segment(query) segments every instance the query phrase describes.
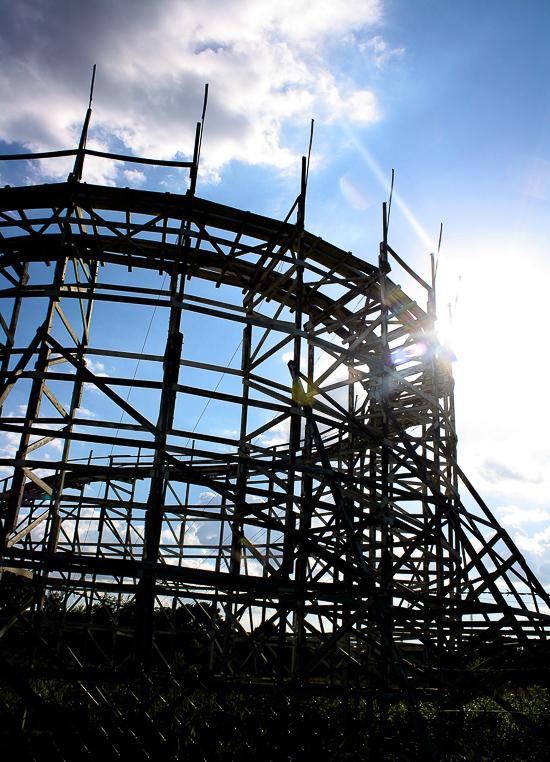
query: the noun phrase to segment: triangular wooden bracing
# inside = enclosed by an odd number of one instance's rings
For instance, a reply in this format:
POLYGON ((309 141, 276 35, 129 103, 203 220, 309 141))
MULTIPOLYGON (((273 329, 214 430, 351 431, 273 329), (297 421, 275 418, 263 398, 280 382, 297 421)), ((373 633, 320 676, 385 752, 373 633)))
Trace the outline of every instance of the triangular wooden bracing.
POLYGON ((45 677, 83 685, 110 725, 129 728, 137 706, 144 717, 161 701, 167 713, 193 689, 269 692, 287 696, 346 696, 390 703, 404 699, 414 714, 421 701, 465 701, 480 694, 492 695, 505 675, 476 666, 482 656, 514 651, 514 669, 530 667, 547 652, 550 600, 521 555, 457 465, 451 359, 434 332, 435 292, 383 241, 380 257, 373 265, 303 230, 303 192, 297 224, 278 221, 192 197, 72 183, 0 190, 2 307, 1 427, 10 444, 0 464, 12 472, 2 481, 3 583, 10 591, 0 623, 6 661, 32 692, 45 677), (427 299, 425 310, 390 277, 390 263, 427 299), (12 658, 13 642, 24 635, 33 671, 12 658), (126 687, 127 701, 114 707, 105 685, 126 687), (201 648, 189 654, 189 641, 198 636, 201 648))

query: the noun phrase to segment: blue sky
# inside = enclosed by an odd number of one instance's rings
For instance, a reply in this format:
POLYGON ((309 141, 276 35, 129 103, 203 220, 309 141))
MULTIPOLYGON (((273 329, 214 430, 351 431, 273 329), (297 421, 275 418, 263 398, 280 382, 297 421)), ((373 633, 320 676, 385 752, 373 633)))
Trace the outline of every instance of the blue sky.
MULTIPOLYGON (((550 280, 550 4, 544 0, 353 0, 340 4, 318 0, 225 0, 118 0, 22 0, 0 3, 0 153, 75 147, 85 113, 92 64, 98 65, 89 147, 167 158, 189 156, 206 81, 210 86, 198 195, 276 217, 284 217, 299 189, 300 156, 307 151, 310 119, 316 119, 306 218, 306 228, 374 263, 381 234, 381 203, 387 198, 392 167, 396 173, 389 242, 426 279, 429 273, 429 253, 436 247, 440 223, 444 223, 438 278, 440 332, 448 334, 447 305, 458 300, 451 336, 458 359, 455 365, 459 461, 481 493, 500 517, 545 583, 550 583, 550 446, 546 435, 550 422, 546 393, 548 373, 546 318, 550 280)), ((87 159, 85 180, 183 192, 185 175, 165 170, 146 171, 87 159)), ((70 165, 53 160, 30 166, 0 165, 0 182, 14 185, 65 179, 70 165)))

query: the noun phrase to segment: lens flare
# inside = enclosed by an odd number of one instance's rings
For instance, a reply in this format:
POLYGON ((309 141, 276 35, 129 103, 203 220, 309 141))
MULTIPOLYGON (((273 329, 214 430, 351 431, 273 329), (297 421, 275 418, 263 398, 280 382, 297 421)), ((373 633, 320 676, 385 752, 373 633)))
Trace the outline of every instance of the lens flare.
MULTIPOLYGON (((358 153, 370 169, 381 184, 385 191, 389 194, 390 188, 389 179, 365 146, 360 141, 348 124, 342 122, 342 127, 351 141, 352 141, 358 153)), ((427 248, 429 252, 435 252, 437 248, 436 241, 430 237, 397 193, 393 192, 393 202, 396 203, 420 239, 427 248)))
POLYGON ((401 365, 424 355, 428 351, 428 347, 425 343, 419 342, 414 344, 397 348, 391 352, 391 360, 394 365, 401 365))
POLYGON ((352 207, 360 211, 366 210, 370 205, 369 201, 366 199, 351 180, 347 174, 346 176, 341 177, 339 183, 341 193, 352 207))

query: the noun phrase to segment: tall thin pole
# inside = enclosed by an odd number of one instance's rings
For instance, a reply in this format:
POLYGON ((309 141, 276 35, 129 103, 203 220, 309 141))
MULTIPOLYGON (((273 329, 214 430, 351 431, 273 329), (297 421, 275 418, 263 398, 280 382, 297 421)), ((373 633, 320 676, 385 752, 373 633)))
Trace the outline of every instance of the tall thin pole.
POLYGON ((92 107, 93 91, 95 82, 96 68, 96 64, 94 64, 93 68, 88 107, 80 138, 78 150, 73 170, 68 179, 73 181, 80 182, 82 178, 86 144, 89 125, 92 112, 92 107))

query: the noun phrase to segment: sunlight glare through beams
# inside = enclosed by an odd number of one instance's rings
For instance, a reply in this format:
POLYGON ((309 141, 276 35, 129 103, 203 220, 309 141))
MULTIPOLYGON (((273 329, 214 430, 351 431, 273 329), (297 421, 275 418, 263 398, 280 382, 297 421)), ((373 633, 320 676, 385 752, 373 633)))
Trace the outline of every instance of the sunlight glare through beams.
MULTIPOLYGON (((341 122, 342 128, 353 144, 358 153, 377 179, 387 194, 390 192, 390 181, 370 152, 359 139, 353 129, 346 122, 341 122)), ((392 202, 396 203, 413 229, 429 252, 435 252, 437 247, 435 240, 431 238, 398 194, 394 190, 392 198, 392 202)))

